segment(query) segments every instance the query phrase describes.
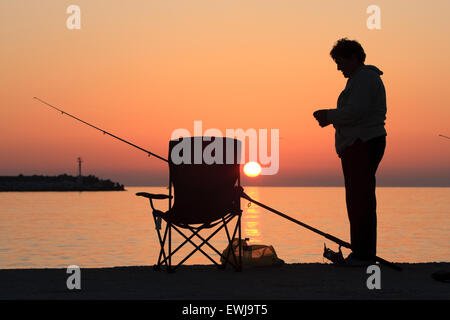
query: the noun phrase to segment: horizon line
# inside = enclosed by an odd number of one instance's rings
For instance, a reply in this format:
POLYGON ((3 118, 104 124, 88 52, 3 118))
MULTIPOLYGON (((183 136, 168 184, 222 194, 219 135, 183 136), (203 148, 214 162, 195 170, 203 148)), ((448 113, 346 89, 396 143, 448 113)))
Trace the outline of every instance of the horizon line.
MULTIPOLYGON (((450 184, 448 185, 391 185, 387 184, 385 185, 377 185, 377 188, 450 188, 450 184)), ((314 187, 340 187, 344 188, 346 186, 342 185, 240 185, 243 187, 309 187, 307 188, 314 187)), ((125 189, 127 187, 161 187, 166 188, 169 186, 167 185, 124 185, 125 189)))

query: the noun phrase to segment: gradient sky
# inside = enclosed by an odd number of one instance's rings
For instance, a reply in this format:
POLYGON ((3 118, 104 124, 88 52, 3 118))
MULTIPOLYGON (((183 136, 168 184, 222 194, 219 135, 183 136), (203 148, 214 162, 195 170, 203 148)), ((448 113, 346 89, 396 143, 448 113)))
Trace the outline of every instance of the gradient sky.
POLYGON ((87 0, 55 1, 0 0, 0 60, 2 64, 0 76, 0 175, 77 173, 76 157, 82 156, 84 175, 92 174, 128 185, 163 185, 167 183, 168 171, 166 164, 59 113, 32 99, 37 96, 77 116, 155 153, 167 157, 168 140, 174 129, 185 128, 193 132, 193 120, 202 120, 204 128, 280 129, 280 169, 278 175, 244 179, 244 184, 289 185, 342 185, 343 180, 339 160, 334 150, 334 128, 320 128, 311 114, 318 108, 336 108, 336 100, 346 81, 328 54, 337 39, 344 37, 359 40, 367 54, 366 64, 374 64, 384 71, 383 79, 387 93, 387 149, 378 173, 378 185, 413 186, 450 186, 450 140, 437 136, 441 134, 450 136, 450 4, 449 0, 421 1, 352 0, 346 1, 241 1, 148 1, 87 0), (81 7, 81 30, 66 29, 67 8, 71 3, 81 7), (368 30, 366 7, 376 3, 381 9, 381 30, 368 30))

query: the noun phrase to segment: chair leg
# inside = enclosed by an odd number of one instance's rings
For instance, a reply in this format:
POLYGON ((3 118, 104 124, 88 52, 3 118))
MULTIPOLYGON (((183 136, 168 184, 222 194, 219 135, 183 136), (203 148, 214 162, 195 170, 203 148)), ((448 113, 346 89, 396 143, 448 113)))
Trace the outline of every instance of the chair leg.
POLYGON ((239 257, 238 270, 236 271, 242 271, 242 245, 240 239, 241 241, 241 214, 239 214, 238 219, 238 225, 239 249, 239 257))
MULTIPOLYGON (((158 261, 154 268, 155 270, 159 270, 160 266, 165 262, 167 258, 166 257, 165 251, 164 249, 167 237, 168 230, 168 226, 166 223, 166 227, 165 229, 163 239, 161 236, 160 229, 158 228, 156 229, 160 246, 160 252, 158 257, 158 261), (163 256, 165 260, 161 261, 161 259, 163 256)), ((154 215, 155 224, 156 226, 156 218, 154 215)))
MULTIPOLYGON (((237 262, 235 256, 232 252, 233 251, 234 251, 233 247, 233 243, 235 231, 232 237, 230 237, 227 226, 226 227, 226 222, 224 218, 222 218, 222 220, 225 226, 225 229, 229 245, 228 244, 228 248, 231 249, 227 251, 227 254, 225 258, 224 256, 224 261, 225 261, 222 266, 223 266, 223 269, 225 269, 227 264, 228 264, 228 260, 230 256, 230 252, 231 253, 234 259, 234 261, 237 265, 237 262)), ((230 219, 229 221, 231 221, 230 219)))
POLYGON ((230 238, 228 230, 226 226, 225 227, 229 243, 229 247, 233 249, 228 251, 226 257, 224 257, 225 259, 225 265, 229 262, 234 267, 235 271, 242 271, 242 253, 241 232, 241 215, 238 215, 237 218, 236 224, 234 229, 232 237, 230 238), (235 251, 233 248, 233 241, 236 235, 236 232, 238 232, 238 257, 237 259, 235 251), (231 251, 232 256, 234 261, 234 264, 229 261, 229 259, 230 251, 231 251))
MULTIPOLYGON (((198 234, 199 230, 197 230, 192 232, 194 233, 191 236, 187 237, 185 237, 186 241, 185 239, 183 243, 182 243, 174 250, 171 253, 172 256, 187 243, 191 241, 192 238, 198 234)), ((167 265, 168 257, 164 257, 164 260, 160 262, 162 263, 166 263, 167 265)), ((180 232, 176 227, 172 227, 178 232, 180 232)))
MULTIPOLYGON (((218 263, 207 254, 200 248, 204 245, 206 245, 209 247, 221 257, 225 258, 224 259, 235 267, 237 267, 231 262, 227 260, 229 259, 222 255, 222 253, 220 252, 208 242, 211 238, 223 228, 227 229, 226 228, 227 223, 229 223, 233 218, 234 217, 229 217, 228 219, 211 234, 205 239, 199 234, 197 234, 197 237, 203 242, 198 246, 191 242, 196 248, 191 254, 187 257, 184 261, 194 253, 198 250, 201 252, 208 258, 217 266, 220 268, 221 264, 218 263)), ((236 236, 234 232, 233 237, 236 236)), ((179 232, 181 231, 176 230, 179 232)))
POLYGON ((167 272, 169 273, 173 273, 174 271, 174 269, 172 267, 172 253, 171 249, 172 235, 172 227, 171 223, 168 223, 169 232, 168 247, 168 261, 167 272))
POLYGON ((242 253, 241 233, 241 215, 238 215, 237 218, 236 224, 231 241, 230 242, 230 248, 232 245, 232 241, 235 237, 237 231, 238 235, 238 259, 236 256, 235 250, 232 250, 233 260, 234 258, 235 263, 234 268, 235 266, 235 271, 239 272, 242 271, 242 253))
POLYGON ((183 237, 195 247, 195 249, 180 262, 177 266, 181 265, 182 264, 193 255, 196 251, 200 251, 202 253, 212 262, 216 265, 218 265, 219 264, 204 251, 200 248, 205 244, 211 247, 211 246, 208 242, 208 240, 212 238, 223 226, 223 225, 217 229, 205 240, 199 233, 200 230, 194 231, 194 230, 190 228, 189 230, 195 234, 202 242, 200 245, 196 245, 190 238, 192 238, 192 236, 189 238, 181 232, 178 228, 174 227, 175 230, 183 237))
POLYGON ((162 241, 158 229, 159 238, 161 246, 161 249, 158 260, 158 264, 154 266, 154 270, 159 270, 162 265, 164 264, 168 273, 173 273, 177 267, 181 265, 196 252, 199 251, 215 264, 220 269, 225 268, 226 264, 231 264, 236 271, 242 271, 242 245, 240 240, 239 243, 239 257, 236 257, 236 251, 230 249, 226 257, 209 243, 209 240, 223 228, 225 228, 230 248, 232 248, 232 242, 238 232, 239 240, 241 239, 241 215, 231 216, 223 219, 223 224, 220 226, 205 239, 199 233, 203 228, 196 229, 187 227, 193 233, 189 237, 184 234, 174 225, 167 223, 162 241), (191 243, 194 246, 194 250, 189 254, 175 266, 172 266, 172 256, 187 242, 191 243), (225 258, 225 263, 223 264, 218 263, 205 252, 201 247, 206 245, 216 252, 221 257, 225 258), (182 244, 172 251, 172 229, 178 232, 185 240, 182 244), (235 217, 237 218, 233 233, 231 237, 226 225, 235 217), (195 244, 192 240, 193 237, 196 237, 202 241, 199 245, 195 244), (167 240, 168 252, 164 251, 167 240), (232 253, 233 258, 230 257, 230 250, 232 253))
MULTIPOLYGON (((239 231, 239 245, 240 243, 240 235, 241 237, 240 228, 241 227, 240 220, 240 216, 237 217, 237 219, 233 234, 231 237, 228 231, 227 224, 233 220, 234 216, 222 220, 223 224, 212 234, 205 240, 202 236, 198 235, 197 236, 202 242, 201 247, 204 243, 208 246, 214 251, 221 257, 225 260, 224 264, 219 264, 214 261, 200 249, 199 250, 203 253, 215 263, 220 269, 224 269, 228 263, 233 266, 236 271, 242 271, 242 260, 241 258, 238 260, 234 251, 235 250, 228 250, 227 255, 225 256, 215 248, 207 241, 222 228, 224 228, 226 232, 227 238, 228 238, 229 248, 233 248, 233 240, 236 236, 237 231, 239 231), (230 259, 230 251, 233 258, 234 264, 230 259)), ((240 257, 242 254, 242 250, 240 250, 240 257)))
POLYGON ((171 247, 171 232, 172 226, 170 223, 166 223, 166 226, 163 237, 161 237, 160 230, 157 229, 158 238, 160 243, 160 251, 158 259, 157 264, 153 266, 154 271, 158 271, 160 270, 162 265, 164 264, 168 273, 172 273, 174 272, 174 268, 172 268, 171 260, 171 256, 172 256, 174 252, 172 252, 171 247), (165 249, 166 243, 167 241, 168 249, 168 254, 166 255, 165 249))
POLYGON ((167 226, 166 224, 166 228, 163 240, 161 244, 161 249, 158 260, 158 265, 160 265, 160 266, 164 263, 167 267, 167 257, 165 251, 166 244, 169 228, 168 224, 167 226), (161 259, 163 256, 164 258, 164 260, 162 262, 161 259))

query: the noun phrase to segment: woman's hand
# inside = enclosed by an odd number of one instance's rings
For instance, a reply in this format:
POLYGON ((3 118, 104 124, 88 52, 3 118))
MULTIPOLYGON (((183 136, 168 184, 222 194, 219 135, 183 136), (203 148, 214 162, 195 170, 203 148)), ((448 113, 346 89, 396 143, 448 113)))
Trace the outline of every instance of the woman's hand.
POLYGON ((318 122, 321 127, 324 127, 330 124, 330 123, 327 118, 327 112, 329 112, 325 109, 321 109, 314 112, 313 115, 318 122))

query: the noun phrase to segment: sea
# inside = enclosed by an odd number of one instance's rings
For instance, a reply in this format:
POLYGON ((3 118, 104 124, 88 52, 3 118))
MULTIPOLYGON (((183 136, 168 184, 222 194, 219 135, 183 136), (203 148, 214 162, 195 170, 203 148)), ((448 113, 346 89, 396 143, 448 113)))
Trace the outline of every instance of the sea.
MULTIPOLYGON (((90 192, 0 192, 0 269, 45 268, 64 268, 74 265, 85 268, 128 266, 150 266, 156 263, 159 253, 159 242, 148 200, 134 195, 139 192, 168 194, 167 187, 126 187, 126 191, 90 192)), ((377 255, 391 261, 413 263, 426 262, 450 262, 450 188, 423 188, 377 187, 378 242, 377 255)), ((349 242, 349 225, 345 202, 345 191, 343 187, 245 187, 245 192, 252 198, 315 228, 349 242)), ((337 251, 338 246, 317 234, 245 200, 241 200, 242 216, 242 238, 248 238, 248 245, 261 244, 273 246, 278 257, 288 263, 301 263, 326 262, 322 256, 324 245, 337 251)), ((210 241, 220 252, 227 247, 226 234, 223 230, 210 241)), ((198 252, 185 261, 186 265, 207 264, 213 263, 198 252)), ((192 251, 193 247, 189 243, 174 256, 174 264, 192 251)), ((168 210, 168 200, 155 200, 155 206, 162 211, 168 210)), ((173 232, 173 248, 182 242, 182 238, 173 232)), ((218 254, 203 245, 204 250, 214 258, 219 260, 218 254)), ((350 252, 343 249, 344 255, 350 252)), ((210 231, 203 233, 206 237, 210 231)))

